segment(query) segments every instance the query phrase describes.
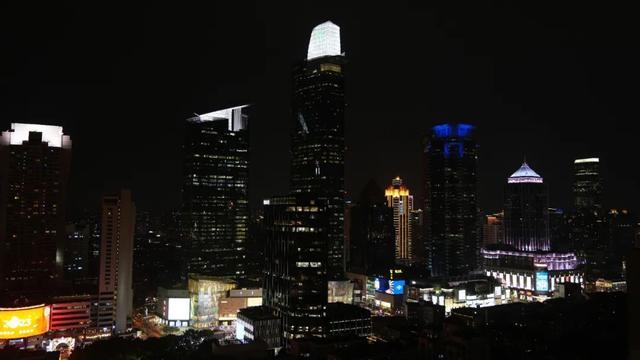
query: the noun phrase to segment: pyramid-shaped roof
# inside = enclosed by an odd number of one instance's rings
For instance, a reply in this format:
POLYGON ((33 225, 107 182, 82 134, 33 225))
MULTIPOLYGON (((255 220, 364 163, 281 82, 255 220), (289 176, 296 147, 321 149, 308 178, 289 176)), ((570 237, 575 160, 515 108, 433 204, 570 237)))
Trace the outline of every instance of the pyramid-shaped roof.
POLYGON ((508 183, 543 183, 543 178, 537 173, 532 169, 529 166, 525 161, 521 167, 508 178, 508 183))

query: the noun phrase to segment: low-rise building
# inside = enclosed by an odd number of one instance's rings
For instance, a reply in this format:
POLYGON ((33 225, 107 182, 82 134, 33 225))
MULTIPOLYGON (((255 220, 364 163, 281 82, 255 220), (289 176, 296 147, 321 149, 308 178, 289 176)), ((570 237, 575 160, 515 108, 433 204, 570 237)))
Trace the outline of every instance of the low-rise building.
POLYGON ((269 349, 274 349, 277 351, 282 347, 281 320, 272 310, 265 306, 257 306, 242 309, 238 312, 236 322, 236 339, 246 343, 260 340, 266 343, 269 349))
POLYGON ((355 305, 340 303, 331 303, 327 305, 328 337, 350 337, 354 336, 365 337, 371 335, 371 330, 372 326, 371 321, 371 311, 355 305))
POLYGON ((258 288, 256 289, 233 289, 228 292, 226 296, 220 299, 218 311, 218 321, 222 324, 230 325, 234 321, 236 320, 238 312, 242 309, 249 307, 262 306, 262 289, 258 288))

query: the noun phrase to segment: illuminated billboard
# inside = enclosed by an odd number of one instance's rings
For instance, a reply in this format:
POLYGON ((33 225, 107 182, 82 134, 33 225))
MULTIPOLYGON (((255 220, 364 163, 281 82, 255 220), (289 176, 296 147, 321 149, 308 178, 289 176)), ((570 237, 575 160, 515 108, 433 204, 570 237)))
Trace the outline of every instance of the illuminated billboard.
POLYGON ((374 286, 376 291, 381 293, 385 293, 395 295, 400 295, 404 294, 405 280, 399 280, 395 279, 393 280, 389 280, 381 277, 375 279, 374 286))
POLYGON ((49 318, 50 310, 48 306, 42 305, 19 308, 0 308, 0 339, 14 339, 34 336, 42 334, 49 330, 49 318))
POLYGON ((167 320, 190 320, 190 298, 168 298, 168 305, 167 320))
POLYGON ((380 277, 381 278, 376 278, 374 282, 374 287, 377 292, 386 292, 386 289, 387 291, 389 287, 389 283, 387 279, 380 277))
POLYGON ((536 291, 541 292, 548 292, 549 290, 549 276, 547 271, 538 271, 540 272, 536 272, 536 291))
POLYGON ((405 280, 389 280, 388 284, 389 284, 388 288, 385 291, 386 293, 394 295, 400 295, 404 294, 405 282, 405 280))

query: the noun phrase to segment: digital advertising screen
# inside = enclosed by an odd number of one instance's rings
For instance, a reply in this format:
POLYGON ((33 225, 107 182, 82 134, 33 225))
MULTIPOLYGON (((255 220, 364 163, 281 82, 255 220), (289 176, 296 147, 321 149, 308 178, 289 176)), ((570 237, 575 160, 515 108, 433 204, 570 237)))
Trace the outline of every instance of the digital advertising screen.
POLYGON ((50 310, 48 306, 42 305, 20 308, 0 308, 0 339, 12 339, 28 337, 39 335, 48 331, 49 327, 49 316, 50 310))
POLYGON ((388 288, 385 291, 386 293, 394 295, 400 295, 404 294, 405 284, 405 280, 389 280, 388 284, 389 284, 388 288))
POLYGON ((549 290, 549 276, 547 271, 538 271, 540 272, 536 272, 536 291, 541 292, 548 292, 549 290))
POLYGON ((389 288, 389 280, 379 277, 374 280, 374 287, 377 292, 387 292, 387 291, 389 288))
POLYGON ((190 298, 168 298, 168 309, 167 320, 190 320, 190 298))

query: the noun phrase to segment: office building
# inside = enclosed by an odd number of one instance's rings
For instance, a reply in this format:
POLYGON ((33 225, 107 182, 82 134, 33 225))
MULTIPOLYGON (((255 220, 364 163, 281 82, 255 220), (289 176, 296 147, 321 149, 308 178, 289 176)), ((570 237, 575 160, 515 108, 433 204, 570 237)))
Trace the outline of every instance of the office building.
POLYGON ((399 176, 392 180, 392 185, 385 190, 385 195, 387 202, 387 206, 393 209, 394 219, 395 241, 395 250, 396 262, 400 264, 407 264, 411 262, 413 254, 412 236, 410 223, 411 213, 413 210, 413 197, 405 186, 402 185, 402 180, 399 176))
POLYGON ((129 190, 121 190, 120 192, 103 196, 101 210, 102 221, 101 230, 100 264, 97 318, 97 327, 106 332, 124 333, 130 328, 131 322, 133 294, 132 283, 134 235, 135 229, 136 209, 129 190))
POLYGON ((409 224, 411 237, 411 255, 410 262, 413 264, 426 264, 426 245, 424 239, 424 213, 422 209, 415 209, 411 211, 409 224))
POLYGON ((328 337, 338 338, 347 337, 366 337, 370 336, 372 332, 371 313, 370 311, 359 306, 337 302, 329 304, 327 309, 328 329, 328 337))
POLYGON ((495 214, 485 215, 484 219, 483 228, 483 240, 482 245, 485 246, 492 244, 498 244, 504 242, 504 212, 500 212, 495 214))
POLYGON ((589 272, 600 273, 609 267, 612 253, 608 248, 605 218, 605 213, 602 208, 602 178, 600 168, 600 158, 580 158, 574 161, 574 178, 573 191, 574 209, 569 218, 570 228, 570 244, 585 260, 589 272))
POLYGON ((50 308, 50 322, 49 331, 63 331, 69 334, 80 333, 91 326, 91 304, 94 297, 90 295, 75 295, 71 296, 62 296, 54 298, 50 308))
POLYGON ((184 148, 183 209, 186 239, 188 272, 213 276, 224 276, 243 277, 245 273, 246 246, 249 222, 248 191, 249 161, 248 106, 242 105, 188 118, 184 148))
POLYGON ((324 203, 327 222, 326 231, 328 259, 327 270, 330 278, 342 278, 345 266, 344 261, 344 156, 345 152, 344 131, 344 115, 345 105, 344 74, 345 56, 341 53, 340 38, 340 27, 330 22, 325 22, 315 27, 311 34, 308 50, 307 58, 296 66, 293 71, 292 124, 292 135, 291 192, 312 194, 324 203))
POLYGON ((530 168, 526 162, 508 178, 505 190, 504 221, 505 231, 505 238, 504 243, 512 246, 516 249, 522 251, 550 251, 549 230, 548 191, 542 177, 530 168))
POLYGON ((262 305, 262 288, 244 288, 242 289, 231 289, 220 301, 218 312, 218 318, 221 323, 231 325, 237 319, 237 315, 240 310, 246 308, 260 306, 262 305))
POLYGON ((581 212, 583 211, 596 214, 600 214, 602 209, 602 181, 599 158, 584 158, 574 160, 574 182, 573 186, 574 204, 576 210, 581 212))
POLYGON ((236 339, 246 343, 263 340, 267 345, 269 349, 278 349, 282 347, 281 328, 281 321, 280 317, 276 316, 270 308, 263 306, 258 306, 254 307, 250 307, 240 310, 237 316, 236 325, 236 339))
POLYGON ((328 298, 327 289, 327 255, 326 226, 326 204, 314 198, 310 198, 302 194, 293 196, 277 197, 265 200, 264 205, 266 240, 264 281, 263 292, 263 304, 274 310, 282 320, 283 338, 288 339, 310 336, 322 337, 326 336, 326 310, 328 298))
POLYGON ((366 186, 357 202, 350 207, 349 243, 350 247, 349 256, 349 271, 365 274, 385 271, 393 266, 395 261, 395 242, 394 213, 393 209, 388 207, 384 197, 384 192, 371 180, 366 186))
POLYGON ((548 210, 549 218, 549 237, 552 251, 561 251, 559 252, 576 251, 571 245, 568 228, 567 215, 563 209, 550 207, 548 210))
POLYGON ((547 188, 543 178, 528 166, 526 161, 517 171, 507 178, 504 201, 504 221, 505 235, 503 244, 489 244, 481 250, 483 262, 482 268, 486 275, 493 277, 509 290, 506 295, 506 299, 519 300, 543 299, 549 297, 561 283, 569 283, 584 284, 584 274, 579 268, 580 263, 577 256, 572 252, 552 252, 549 234, 549 213, 547 188))
POLYGON ((63 128, 59 126, 17 123, 13 123, 10 130, 3 132, 0 138, 0 248, 0 306, 33 305, 45 302, 54 292, 63 272, 63 246, 65 239, 65 215, 67 182, 69 177, 71 150, 71 141, 69 136, 63 134, 63 128))
POLYGON ((475 128, 467 124, 442 124, 433 127, 424 147, 425 191, 424 208, 426 220, 426 234, 432 275, 439 276, 463 275, 477 268, 479 249, 477 194, 477 169, 478 153, 474 133, 475 128))

